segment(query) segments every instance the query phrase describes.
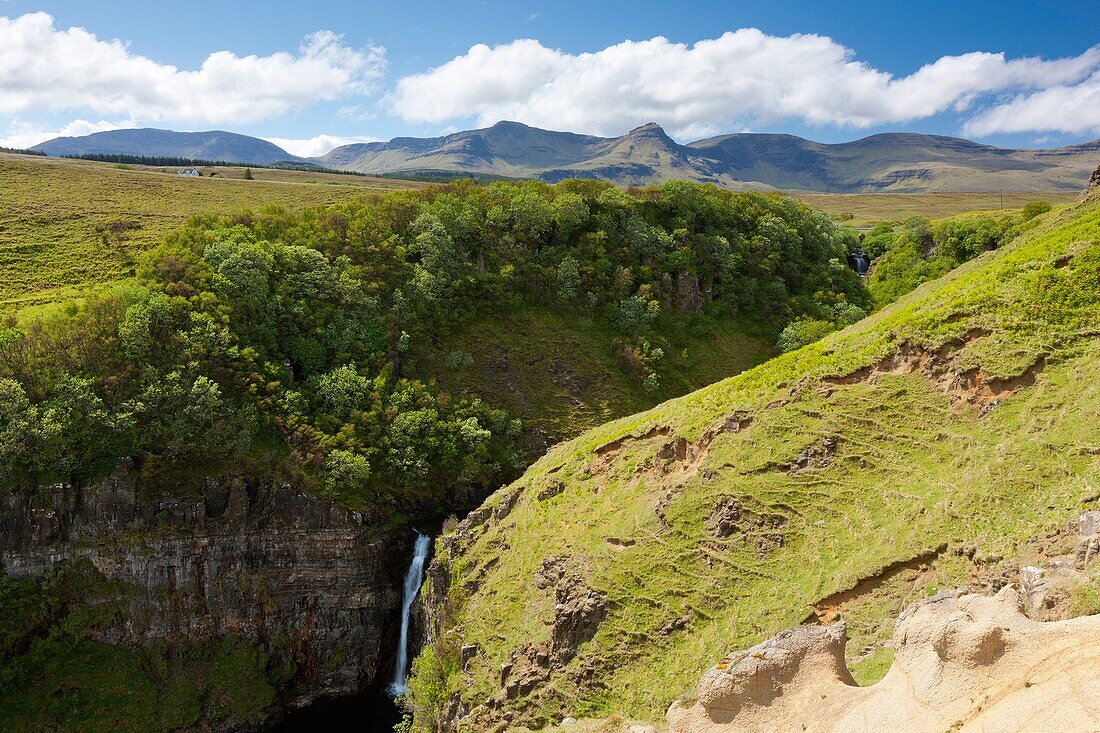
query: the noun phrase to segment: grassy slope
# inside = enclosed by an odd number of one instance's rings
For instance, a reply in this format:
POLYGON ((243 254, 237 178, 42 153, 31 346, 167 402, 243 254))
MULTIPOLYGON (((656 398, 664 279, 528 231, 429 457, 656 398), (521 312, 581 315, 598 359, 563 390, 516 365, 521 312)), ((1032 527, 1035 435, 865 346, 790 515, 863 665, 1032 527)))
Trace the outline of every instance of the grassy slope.
MULTIPOLYGON (((1100 467, 1097 415, 1100 406, 1100 342, 1095 325, 1100 309, 1100 205, 1059 209, 1021 239, 923 287, 858 325, 738 376, 642 413, 607 424, 549 452, 515 484, 526 489, 507 519, 483 524, 466 550, 451 556, 453 614, 443 637, 449 644, 478 643, 486 653, 447 683, 474 706, 499 690, 499 668, 518 645, 547 638, 555 600, 531 582, 544 557, 582 557, 591 587, 608 594, 610 611, 595 637, 526 709, 537 717, 611 713, 657 720, 713 660, 803 620, 810 605, 896 563, 920 556, 944 544, 977 543, 980 556, 1010 555, 1018 543, 1061 525, 1099 495, 1091 479, 1100 467), (828 375, 853 375, 895 353, 902 342, 944 351, 959 371, 976 365, 988 379, 1014 377, 1036 364, 1036 381, 984 413, 967 403, 956 404, 919 371, 829 385, 828 375), (749 523, 725 541, 708 535, 703 524, 721 498, 733 497, 747 510, 780 520, 783 545, 762 551, 761 537, 778 533, 749 523), (735 412, 753 416, 752 425, 738 433, 720 432, 694 472, 655 454, 674 435, 694 444, 710 426, 735 412), (840 441, 829 466, 788 471, 798 455, 830 435, 840 441), (641 436, 654 427, 667 427, 671 437, 628 439, 613 460, 596 461, 595 449, 623 436, 641 436), (662 637, 657 630, 686 614, 687 627, 662 637), (540 491, 561 480, 565 491, 547 500, 536 499, 540 491), (577 682, 585 664, 599 669, 592 682, 577 682), (461 584, 476 577, 479 589, 467 598, 461 584), (666 525, 655 512, 662 504, 666 525)), ((884 585, 880 607, 868 604, 853 631, 861 644, 874 641, 909 590, 884 585)), ((936 570, 944 585, 959 581, 971 568, 943 554, 936 570)), ((883 666, 878 654, 866 659, 867 667, 883 666)))
POLYGON ((532 308, 521 312, 488 318, 465 327, 417 355, 418 373, 439 379, 441 386, 451 394, 471 393, 494 405, 504 407, 540 437, 540 452, 549 445, 620 416, 647 409, 664 400, 678 396, 761 363, 772 355, 774 338, 747 331, 737 321, 724 321, 694 335, 685 332, 668 334, 672 345, 660 366, 661 387, 651 394, 641 388, 639 380, 625 371, 611 345, 619 336, 604 324, 584 318, 532 308), (457 351, 469 357, 448 363, 448 357, 457 351))
POLYGON ((193 215, 206 213, 227 214, 268 205, 281 205, 293 209, 345 201, 373 189, 407 187, 409 182, 261 169, 254 169, 255 181, 238 180, 244 169, 215 169, 223 178, 188 179, 150 169, 26 156, 0 155, 0 273, 0 313, 69 296, 79 287, 110 281, 127 275, 135 256, 161 241, 165 234, 193 215), (111 236, 106 244, 96 228, 118 222, 126 228, 120 240, 111 236))

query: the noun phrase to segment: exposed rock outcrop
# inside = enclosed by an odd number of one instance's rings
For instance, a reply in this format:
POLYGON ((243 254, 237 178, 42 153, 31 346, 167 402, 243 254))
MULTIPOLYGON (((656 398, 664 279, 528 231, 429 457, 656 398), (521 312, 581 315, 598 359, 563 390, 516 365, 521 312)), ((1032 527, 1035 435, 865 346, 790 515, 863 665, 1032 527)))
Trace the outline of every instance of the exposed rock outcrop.
POLYGON ((1082 203, 1089 199, 1097 190, 1100 190, 1100 166, 1095 170, 1092 174, 1085 188, 1077 199, 1076 203, 1082 203))
POLYGON ((673 733, 735 733, 770 730, 848 733, 893 730, 921 733, 1048 730, 1071 731, 1100 731, 1100 615, 1047 623, 1029 620, 1021 611, 1023 598, 1009 586, 995 596, 943 594, 911 607, 900 616, 894 635, 895 661, 883 681, 865 688, 855 686, 844 663, 844 626, 802 627, 787 631, 747 651, 727 657, 703 675, 695 702, 673 704, 667 715, 673 733))
POLYGON ((515 650, 502 673, 502 696, 507 699, 514 699, 528 694, 550 678, 553 670, 562 668, 576 656, 579 647, 593 637, 607 614, 607 596, 587 586, 575 559, 551 557, 544 560, 532 580, 539 590, 553 590, 555 601, 550 640, 541 644, 526 644, 515 650))
POLYGON ((263 648, 276 663, 287 663, 296 671, 280 692, 285 705, 293 709, 321 696, 356 693, 373 681, 394 637, 402 575, 407 559, 403 539, 380 534, 364 515, 319 501, 285 484, 234 477, 206 480, 192 492, 169 496, 141 483, 129 463, 124 463, 104 482, 84 487, 63 485, 0 497, 0 570, 12 576, 36 575, 56 562, 86 558, 105 579, 127 588, 125 620, 101 632, 100 642, 140 646, 161 638, 178 645, 231 635, 263 648))

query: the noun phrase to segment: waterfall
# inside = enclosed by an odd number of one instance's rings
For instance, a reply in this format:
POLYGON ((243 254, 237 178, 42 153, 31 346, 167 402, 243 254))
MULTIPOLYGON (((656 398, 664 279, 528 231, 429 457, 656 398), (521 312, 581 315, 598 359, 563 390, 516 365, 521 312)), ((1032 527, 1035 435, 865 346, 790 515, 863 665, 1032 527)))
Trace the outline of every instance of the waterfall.
POLYGON ((389 693, 394 696, 404 695, 409 691, 406 682, 408 663, 408 634, 412 605, 423 581, 424 567, 431 543, 431 537, 417 532, 413 555, 405 578, 403 595, 401 627, 396 659, 393 682, 388 688, 389 693))

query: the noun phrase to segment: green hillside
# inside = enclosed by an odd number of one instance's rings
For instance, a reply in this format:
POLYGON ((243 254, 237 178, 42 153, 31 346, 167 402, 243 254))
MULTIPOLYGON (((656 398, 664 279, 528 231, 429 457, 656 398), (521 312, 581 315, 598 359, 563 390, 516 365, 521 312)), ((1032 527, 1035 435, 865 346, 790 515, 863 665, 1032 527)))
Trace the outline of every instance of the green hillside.
POLYGON ((888 635, 894 616, 910 599, 991 570, 1028 540, 1055 530, 1100 498, 1094 479, 1100 466, 1100 330, 1100 201, 1057 209, 1009 245, 976 258, 852 327, 737 376, 633 416, 614 421, 555 448, 441 540, 427 599, 433 626, 432 642, 417 661, 411 701, 421 727, 466 708, 461 728, 477 728, 504 719, 517 726, 555 723, 564 716, 620 715, 656 722, 714 660, 809 618, 829 618, 836 603, 860 596, 861 608, 847 619, 856 678, 875 679, 890 656, 879 644, 888 635))
POLYGON ((175 170, 155 171, 143 168, 26 156, 0 155, 0 270, 5 274, 0 284, 0 313, 39 303, 62 299, 88 286, 109 281, 131 274, 138 255, 164 240, 164 236, 192 216, 203 214, 223 215, 275 205, 296 209, 346 201, 376 190, 416 186, 408 182, 256 169, 252 181, 241 180, 243 169, 204 169, 204 178, 180 178, 175 170))

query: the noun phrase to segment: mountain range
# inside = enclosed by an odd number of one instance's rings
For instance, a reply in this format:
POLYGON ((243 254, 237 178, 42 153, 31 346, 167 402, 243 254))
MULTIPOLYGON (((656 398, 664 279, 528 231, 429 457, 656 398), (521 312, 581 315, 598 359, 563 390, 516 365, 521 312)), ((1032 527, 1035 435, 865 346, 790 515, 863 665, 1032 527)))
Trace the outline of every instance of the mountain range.
POLYGON ((536 179, 553 182, 569 178, 595 178, 621 185, 648 185, 675 178, 712 183, 730 189, 773 189, 841 193, 892 192, 963 192, 986 191, 1035 192, 1079 189, 1100 160, 1100 139, 1057 149, 1039 150, 999 148, 959 138, 913 133, 885 133, 833 145, 784 134, 741 133, 717 136, 685 144, 677 143, 653 122, 612 138, 544 130, 513 122, 500 122, 490 127, 431 138, 398 137, 386 142, 360 143, 341 146, 318 158, 300 158, 262 139, 221 131, 187 133, 150 129, 117 130, 72 138, 58 138, 33 147, 49 155, 122 154, 189 158, 250 164, 313 164, 327 168, 365 173, 536 179))

